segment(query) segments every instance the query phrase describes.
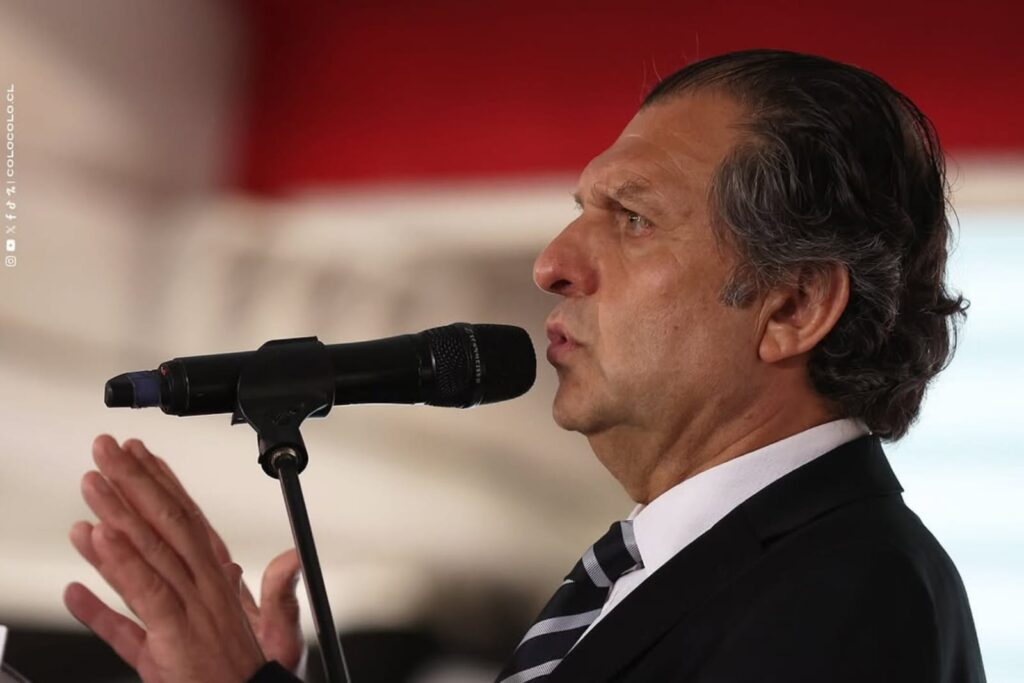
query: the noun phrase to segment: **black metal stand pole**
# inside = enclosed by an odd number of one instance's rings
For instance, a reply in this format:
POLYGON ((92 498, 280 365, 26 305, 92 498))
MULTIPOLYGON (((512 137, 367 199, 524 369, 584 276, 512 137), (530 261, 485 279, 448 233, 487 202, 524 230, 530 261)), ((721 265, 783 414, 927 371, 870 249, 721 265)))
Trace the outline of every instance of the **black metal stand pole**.
POLYGON ((336 632, 309 520, 299 479, 297 454, 291 448, 283 448, 270 456, 270 463, 278 475, 300 562, 320 649, 324 669, 328 683, 348 683, 350 678, 338 636, 336 632))
POLYGON ((333 367, 324 345, 314 337, 303 338, 276 340, 264 344, 241 369, 237 389, 237 402, 232 424, 247 422, 257 433, 260 465, 269 476, 279 479, 310 603, 327 683, 349 683, 350 679, 332 616, 298 475, 308 463, 308 455, 299 427, 306 417, 327 415, 334 403, 333 367))

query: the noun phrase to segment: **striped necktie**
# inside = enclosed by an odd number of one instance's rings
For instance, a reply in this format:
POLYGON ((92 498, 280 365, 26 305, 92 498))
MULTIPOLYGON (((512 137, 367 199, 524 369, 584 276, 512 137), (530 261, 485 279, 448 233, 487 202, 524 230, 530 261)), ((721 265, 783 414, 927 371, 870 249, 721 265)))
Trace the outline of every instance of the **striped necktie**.
POLYGON ((496 683, 525 683, 529 681, 540 682, 551 673, 593 621, 598 617, 612 585, 623 573, 644 566, 633 534, 632 520, 614 522, 606 534, 587 550, 568 575, 520 642, 510 661, 498 676, 496 683))

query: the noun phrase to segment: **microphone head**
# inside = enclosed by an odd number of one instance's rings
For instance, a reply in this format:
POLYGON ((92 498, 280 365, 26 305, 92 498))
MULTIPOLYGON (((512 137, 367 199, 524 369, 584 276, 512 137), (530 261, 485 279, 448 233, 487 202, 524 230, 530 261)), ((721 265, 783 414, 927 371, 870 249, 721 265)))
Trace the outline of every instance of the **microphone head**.
POLYGON ((456 323, 424 331, 434 372, 434 380, 431 386, 425 387, 426 403, 434 406, 466 407, 512 399, 526 393, 534 384, 536 373, 536 357, 532 343, 526 331, 518 327, 508 325, 456 323))
POLYGON ((536 375, 536 358, 535 351, 528 333, 521 328, 507 325, 488 324, 472 325, 476 336, 481 360, 485 370, 484 389, 481 403, 489 403, 507 400, 523 395, 533 386, 536 375))

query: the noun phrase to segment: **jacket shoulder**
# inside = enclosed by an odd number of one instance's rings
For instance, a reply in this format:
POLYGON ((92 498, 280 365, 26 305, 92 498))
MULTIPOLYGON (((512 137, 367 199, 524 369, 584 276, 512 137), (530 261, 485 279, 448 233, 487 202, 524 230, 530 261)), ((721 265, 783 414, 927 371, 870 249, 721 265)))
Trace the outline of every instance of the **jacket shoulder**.
POLYGON ((936 539, 896 493, 858 500, 831 510, 780 537, 766 541, 763 557, 737 583, 737 594, 743 595, 737 619, 717 651, 749 654, 762 663, 762 674, 774 665, 791 680, 861 681, 865 680, 984 681, 976 634, 964 586, 952 561, 936 539))

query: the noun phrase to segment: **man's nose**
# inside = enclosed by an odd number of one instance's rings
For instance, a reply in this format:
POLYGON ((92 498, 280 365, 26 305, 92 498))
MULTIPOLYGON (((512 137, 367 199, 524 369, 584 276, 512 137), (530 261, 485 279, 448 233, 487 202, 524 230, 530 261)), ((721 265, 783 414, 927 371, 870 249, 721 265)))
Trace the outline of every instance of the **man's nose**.
POLYGON ((538 256, 534 265, 534 280, 538 287, 546 291, 568 297, 589 295, 595 291, 597 284, 597 275, 592 256, 589 252, 581 225, 577 221, 566 227, 538 256))

